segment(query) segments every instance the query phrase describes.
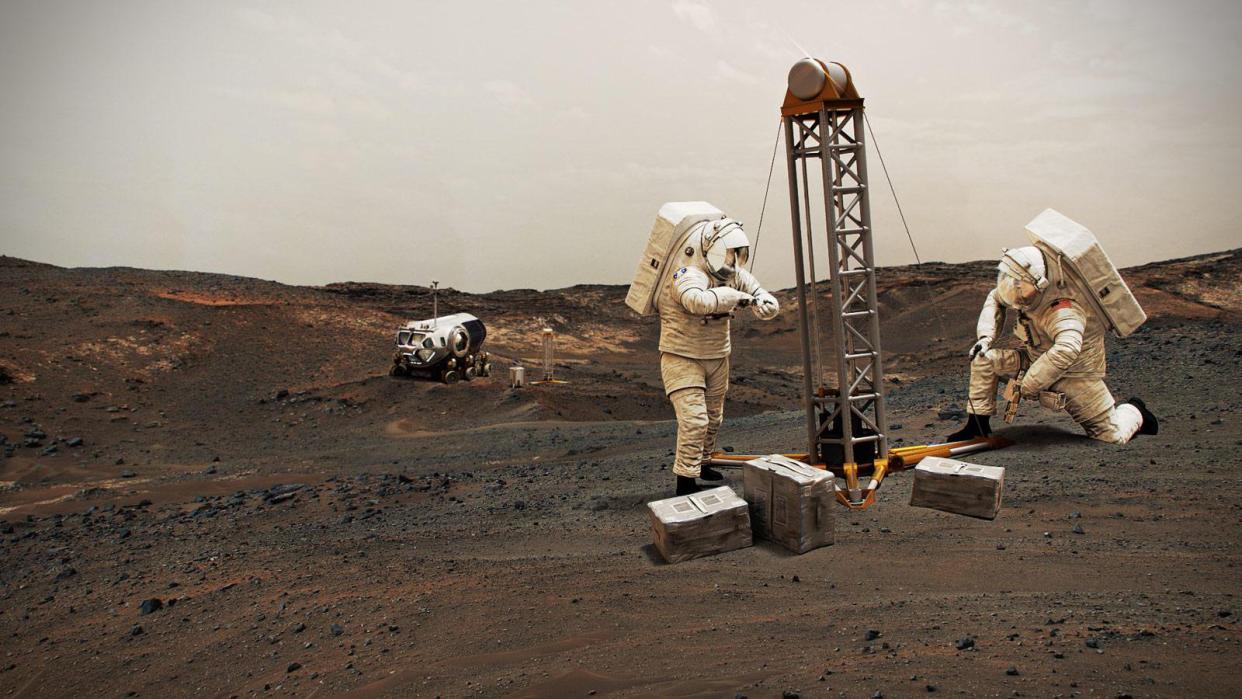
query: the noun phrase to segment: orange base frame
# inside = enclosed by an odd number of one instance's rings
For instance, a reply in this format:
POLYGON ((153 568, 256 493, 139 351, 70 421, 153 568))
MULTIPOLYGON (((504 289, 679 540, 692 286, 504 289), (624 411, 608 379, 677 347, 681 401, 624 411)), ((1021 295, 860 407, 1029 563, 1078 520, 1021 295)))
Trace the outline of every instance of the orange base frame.
MULTIPOLYGON (((979 437, 973 439, 939 444, 907 446, 890 449, 888 460, 878 459, 872 465, 872 479, 865 490, 858 486, 859 464, 841 464, 841 475, 847 480, 846 489, 836 488, 836 497, 841 504, 851 509, 865 509, 874 503, 876 492, 887 473, 911 469, 925 458, 931 456, 950 458, 964 454, 1003 448, 1014 444, 1011 440, 999 437, 979 437)), ((709 462, 715 465, 731 465, 758 458, 763 455, 743 455, 714 451, 709 462)), ((822 470, 832 470, 822 462, 809 460, 806 453, 782 454, 822 470)))

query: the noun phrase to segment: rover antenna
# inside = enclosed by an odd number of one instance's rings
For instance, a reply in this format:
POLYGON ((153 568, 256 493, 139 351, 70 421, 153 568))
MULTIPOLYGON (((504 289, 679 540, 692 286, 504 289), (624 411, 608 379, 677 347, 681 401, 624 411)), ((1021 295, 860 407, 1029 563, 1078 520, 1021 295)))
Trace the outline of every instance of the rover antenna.
POLYGON ((437 327, 438 321, 438 286, 439 282, 433 280, 431 284, 433 295, 433 309, 432 328, 437 327))

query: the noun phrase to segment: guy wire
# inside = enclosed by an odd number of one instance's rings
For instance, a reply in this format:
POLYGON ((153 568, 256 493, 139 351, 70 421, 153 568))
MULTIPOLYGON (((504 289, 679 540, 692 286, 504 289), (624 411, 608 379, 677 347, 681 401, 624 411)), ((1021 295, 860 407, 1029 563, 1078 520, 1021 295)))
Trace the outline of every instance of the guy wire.
POLYGON ((757 248, 764 218, 774 167, 775 160, 781 137, 781 128, 783 121, 778 119, 778 127, 774 144, 763 200, 759 222, 755 235, 755 239, 752 245, 748 271, 753 271, 755 260, 757 256, 757 248))
MULTIPOLYGON (((863 114, 866 127, 870 136, 897 209, 917 263, 922 266, 921 258, 918 252, 901 205, 885 163, 884 159, 868 117, 864 110, 863 114)), ((948 335, 942 314, 932 298, 930 284, 928 290, 928 300, 941 332, 942 341, 947 341, 948 335)), ((974 409, 973 401, 967 391, 967 402, 973 412, 974 409)))

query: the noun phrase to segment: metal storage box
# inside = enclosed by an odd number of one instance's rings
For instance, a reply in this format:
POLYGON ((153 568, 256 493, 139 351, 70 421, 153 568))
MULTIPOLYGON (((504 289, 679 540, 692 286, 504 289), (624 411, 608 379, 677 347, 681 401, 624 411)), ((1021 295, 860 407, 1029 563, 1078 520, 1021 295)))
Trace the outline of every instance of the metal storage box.
POLYGON ((1004 468, 974 464, 940 457, 927 457, 916 467, 910 505, 941 510, 946 512, 987 519, 995 519, 1001 505, 1004 476, 1004 468))
POLYGON ((749 503, 753 534, 771 540, 798 554, 834 543, 835 486, 832 474, 778 454, 774 454, 745 462, 743 477, 745 499, 749 503))
POLYGON ((653 534, 653 544, 667 562, 673 563, 747 547, 752 544, 750 521, 746 503, 726 485, 693 494, 650 502, 647 506, 653 534))

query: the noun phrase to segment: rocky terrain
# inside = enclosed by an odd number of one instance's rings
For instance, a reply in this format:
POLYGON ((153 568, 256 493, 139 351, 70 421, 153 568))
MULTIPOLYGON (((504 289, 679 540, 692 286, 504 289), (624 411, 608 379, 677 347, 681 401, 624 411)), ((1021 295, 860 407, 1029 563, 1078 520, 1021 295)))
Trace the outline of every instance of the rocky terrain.
MULTIPOLYGON (((1129 268, 1124 273, 1152 319, 1131 339, 1109 341, 1110 385, 1119 398, 1141 395, 1162 419, 1161 433, 1121 447, 1091 442, 1066 417, 1029 407, 1001 433, 1017 445, 971 459, 1007 468, 1003 510, 991 523, 909 507, 910 474, 891 475, 871 510, 836 512, 837 544, 796 557, 768 544, 670 566, 653 552, 643 504, 669 494, 674 424, 657 375, 656 325, 623 307, 624 287, 594 286, 472 294, 441 290, 440 312, 470 311, 487 323, 496 376, 453 386, 386 376, 395 328, 403 321, 432 315, 429 289, 350 283, 311 288, 219 275, 127 269, 69 269, 0 257, 0 696, 784 697, 1019 696, 1239 696, 1238 565, 1242 560, 1241 250, 1129 268), (506 367, 518 361, 534 368, 544 325, 557 331, 560 384, 508 389, 506 367)), ((933 441, 958 426, 975 315, 993 276, 992 263, 884 268, 879 277, 892 431, 905 445, 933 441)), ((801 373, 792 296, 784 291, 779 319, 735 323, 734 381, 721 443, 755 454, 796 449, 802 432, 801 373)))

